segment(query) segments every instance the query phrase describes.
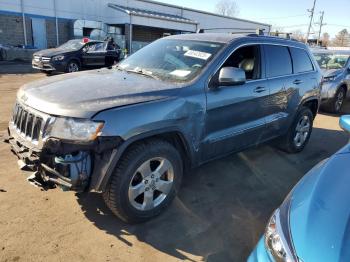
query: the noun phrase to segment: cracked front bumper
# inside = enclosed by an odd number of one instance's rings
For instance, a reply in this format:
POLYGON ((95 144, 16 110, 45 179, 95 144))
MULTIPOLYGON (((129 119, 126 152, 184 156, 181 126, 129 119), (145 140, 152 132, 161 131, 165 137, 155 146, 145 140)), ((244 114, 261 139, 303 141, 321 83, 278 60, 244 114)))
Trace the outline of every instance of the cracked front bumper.
POLYGON ((5 138, 4 141, 10 144, 11 150, 18 158, 19 167, 23 170, 28 171, 32 171, 33 173, 28 179, 28 181, 35 185, 46 189, 58 186, 65 190, 83 191, 88 185, 91 173, 92 160, 88 151, 78 151, 65 154, 67 155, 54 154, 47 148, 44 147, 41 149, 34 146, 28 146, 28 141, 16 132, 16 130, 11 130, 9 127, 8 134, 5 138))

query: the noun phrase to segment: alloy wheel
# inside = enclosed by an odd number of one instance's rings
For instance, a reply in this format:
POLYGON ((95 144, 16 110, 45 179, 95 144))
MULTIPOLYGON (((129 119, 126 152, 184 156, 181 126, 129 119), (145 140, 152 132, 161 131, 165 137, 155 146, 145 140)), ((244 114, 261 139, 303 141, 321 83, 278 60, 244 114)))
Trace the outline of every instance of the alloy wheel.
POLYGON ((297 124, 295 132, 294 141, 295 146, 299 148, 299 147, 303 146, 309 135, 311 127, 311 122, 308 116, 306 115, 305 115, 301 117, 297 124))
POLYGON ((69 64, 68 69, 68 70, 70 73, 74 72, 78 72, 79 70, 79 66, 75 63, 73 62, 69 64))
POLYGON ((133 207, 138 210, 143 211, 150 210, 158 206, 165 200, 167 196, 170 192, 173 186, 174 180, 174 169, 170 161, 166 159, 161 157, 157 157, 146 161, 138 167, 131 180, 129 187, 128 193, 129 201, 133 207))
POLYGON ((336 112, 339 112, 341 109, 342 105, 344 101, 344 92, 342 91, 340 91, 337 96, 336 98, 335 107, 336 112))

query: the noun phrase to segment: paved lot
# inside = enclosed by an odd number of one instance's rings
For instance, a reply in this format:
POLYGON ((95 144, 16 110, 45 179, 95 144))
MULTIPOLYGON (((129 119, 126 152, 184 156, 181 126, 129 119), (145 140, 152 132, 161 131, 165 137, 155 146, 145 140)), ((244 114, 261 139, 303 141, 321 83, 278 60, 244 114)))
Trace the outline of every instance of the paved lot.
MULTIPOLYGON (((315 164, 334 153, 348 141, 348 136, 338 127, 338 117, 319 114, 316 119, 314 132, 307 148, 299 155, 290 155, 283 153, 268 145, 245 151, 205 165, 193 171, 185 177, 182 189, 179 196, 167 211, 156 219, 141 225, 130 226, 121 222, 111 214, 98 194, 76 194, 59 190, 41 191, 27 183, 25 179, 27 174, 18 170, 15 156, 10 153, 8 144, 0 143, 0 261, 174 261, 178 260, 201 261, 244 261, 257 242, 271 213, 300 178, 315 164)), ((15 98, 15 92, 21 84, 47 76, 39 73, 17 74, 3 74, 0 68, 0 135, 4 133, 15 98)), ((350 106, 344 110, 350 113, 350 106)))

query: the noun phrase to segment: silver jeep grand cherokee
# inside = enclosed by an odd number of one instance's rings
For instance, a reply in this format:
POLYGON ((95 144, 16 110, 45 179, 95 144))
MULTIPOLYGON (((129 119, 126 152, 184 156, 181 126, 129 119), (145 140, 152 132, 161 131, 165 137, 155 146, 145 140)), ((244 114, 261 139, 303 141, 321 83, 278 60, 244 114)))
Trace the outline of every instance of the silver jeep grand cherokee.
POLYGON ((329 112, 334 113, 339 113, 346 99, 350 92, 348 92, 350 89, 350 51, 338 51, 330 50, 314 49, 313 53, 322 71, 324 76, 323 80, 321 96, 322 100, 322 108, 329 112))
POLYGON ((8 128, 9 134, 8 140, 22 167, 34 171, 29 181, 45 187, 58 186, 65 190, 101 192, 106 203, 114 213, 126 222, 139 222, 149 219, 158 214, 171 203, 179 189, 183 172, 211 160, 280 137, 280 147, 291 153, 301 152, 311 136, 313 122, 320 103, 321 72, 305 44, 290 40, 256 35, 212 34, 191 34, 172 36, 156 41, 135 53, 113 68, 56 76, 24 85, 18 92, 13 115, 8 128))

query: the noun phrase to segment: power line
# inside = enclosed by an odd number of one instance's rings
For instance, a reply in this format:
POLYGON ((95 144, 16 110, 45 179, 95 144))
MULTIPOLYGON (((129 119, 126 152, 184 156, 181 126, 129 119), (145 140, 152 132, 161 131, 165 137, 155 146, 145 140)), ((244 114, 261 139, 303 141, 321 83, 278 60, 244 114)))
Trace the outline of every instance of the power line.
POLYGON ((340 27, 344 27, 347 28, 345 27, 350 27, 350 25, 346 25, 334 24, 327 24, 327 26, 333 26, 340 27))
POLYGON ((299 15, 285 16, 277 17, 273 17, 265 18, 267 17, 263 18, 256 18, 256 19, 260 20, 258 19, 262 20, 266 20, 281 19, 291 18, 298 17, 303 17, 307 15, 305 14, 301 14, 299 15))

